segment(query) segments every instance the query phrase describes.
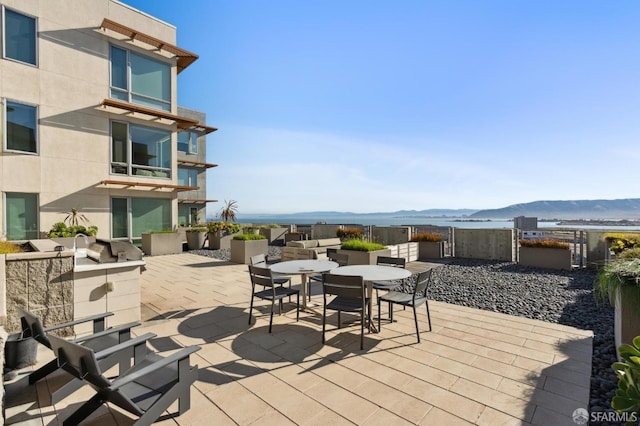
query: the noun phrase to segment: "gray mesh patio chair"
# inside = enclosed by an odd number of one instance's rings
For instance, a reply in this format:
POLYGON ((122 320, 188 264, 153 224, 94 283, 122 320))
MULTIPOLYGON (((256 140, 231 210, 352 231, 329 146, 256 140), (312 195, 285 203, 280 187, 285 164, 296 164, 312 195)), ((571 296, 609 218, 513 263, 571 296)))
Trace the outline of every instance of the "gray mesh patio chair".
POLYGON ((189 356, 201 348, 197 346, 190 346, 165 357, 148 350, 146 341, 156 335, 150 333, 106 350, 103 352, 116 352, 121 351, 128 353, 133 343, 137 344, 133 352, 135 363, 131 368, 121 373, 114 379, 106 377, 98 361, 96 352, 87 347, 53 336, 49 336, 53 348, 61 368, 91 386, 97 393, 63 421, 64 425, 77 425, 97 409, 104 403, 111 403, 139 417, 135 424, 149 425, 156 421, 169 407, 174 401, 178 399, 178 415, 182 414, 190 408, 190 388, 198 376, 197 366, 190 366, 189 356))
POLYGON ((416 308, 422 304, 426 304, 426 310, 429 327, 429 331, 431 331, 431 324, 428 300, 428 288, 431 280, 432 270, 428 270, 417 275, 414 291, 410 294, 396 291, 390 291, 378 298, 378 328, 380 331, 380 306, 383 301, 389 302, 390 309, 389 314, 391 321, 393 321, 393 304, 397 304, 406 307, 412 307, 418 342, 420 342, 420 334, 418 324, 417 313, 416 308))
POLYGON ((366 289, 364 281, 361 276, 347 276, 328 274, 323 274, 323 307, 322 330, 322 343, 325 344, 325 337, 327 310, 331 310, 338 311, 338 328, 341 328, 341 312, 353 312, 360 313, 361 334, 360 345, 360 349, 363 350, 364 336, 364 324, 369 322, 369 316, 367 311, 368 303, 366 296, 366 289), (337 296, 328 301, 328 296, 337 296))
MULTIPOLYGON (((109 312, 95 315, 45 328, 38 317, 23 308, 16 307, 17 311, 21 318, 22 330, 23 337, 32 337, 38 342, 48 348, 52 349, 48 333, 88 322, 93 322, 93 334, 73 339, 76 343, 81 344, 95 351, 100 351, 131 339, 131 328, 140 325, 139 321, 105 329, 105 318, 114 315, 109 312)), ((71 380, 51 394, 51 403, 55 404, 82 386, 82 381, 71 380)), ((47 376, 59 368, 57 360, 54 359, 31 373, 28 380, 29 384, 33 384, 39 380, 47 376)), ((98 360, 103 368, 109 368, 119 363, 122 372, 127 368, 130 362, 118 353, 98 360)))
MULTIPOLYGON (((337 254, 337 249, 332 249, 336 251, 332 252, 330 256, 328 254, 328 259, 335 262, 340 266, 346 266, 348 263, 348 258, 349 258, 347 254, 337 254)), ((307 284, 308 291, 307 292, 309 301, 311 301, 311 286, 312 282, 317 282, 321 283, 323 279, 323 274, 317 274, 315 275, 309 276, 309 280, 307 284)), ((327 253, 329 254, 329 250, 327 253)))
POLYGON ((278 300, 279 304, 279 309, 278 313, 280 314, 282 309, 282 299, 295 294, 297 296, 296 309, 296 321, 299 321, 299 310, 300 300, 299 290, 291 288, 284 287, 276 283, 270 269, 257 266, 249 265, 249 271, 252 287, 252 291, 249 314, 249 324, 251 324, 254 297, 271 301, 271 307, 269 327, 269 332, 271 334, 275 301, 278 300), (256 291, 256 286, 262 286, 264 289, 260 291, 256 291))

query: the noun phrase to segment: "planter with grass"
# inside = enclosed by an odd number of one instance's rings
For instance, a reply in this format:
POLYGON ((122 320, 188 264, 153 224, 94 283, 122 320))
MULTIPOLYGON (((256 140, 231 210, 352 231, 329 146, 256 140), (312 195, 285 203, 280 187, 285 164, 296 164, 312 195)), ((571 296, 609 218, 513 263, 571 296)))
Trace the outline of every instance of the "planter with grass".
POLYGON ((564 270, 572 270, 572 265, 571 253, 569 243, 554 240, 544 239, 539 239, 529 240, 521 239, 519 251, 519 264, 524 266, 551 269, 564 270))
POLYGON ((209 245, 209 248, 214 250, 223 249, 230 249, 230 242, 235 234, 239 234, 242 228, 241 225, 229 222, 213 221, 207 224, 209 245))
POLYGON ((177 232, 173 231, 156 231, 158 232, 142 233, 142 251, 147 255, 154 256, 158 255, 177 254, 182 252, 182 243, 177 232))
POLYGON ((621 252, 616 260, 612 261, 600 269, 594 284, 594 293, 601 302, 608 302, 615 308, 614 317, 614 331, 616 348, 622 344, 631 344, 634 337, 640 335, 640 248, 636 248, 621 252))
POLYGON ((231 262, 243 264, 249 264, 252 256, 260 254, 268 254, 268 241, 265 236, 258 234, 238 234, 233 236, 230 242, 231 256, 231 262))
POLYGON ((418 256, 420 260, 435 259, 440 259, 444 257, 444 242, 440 234, 429 232, 421 232, 413 235, 410 242, 418 242, 418 256))
POLYGON ((382 244, 367 242, 355 239, 343 242, 340 249, 337 252, 341 254, 345 254, 349 256, 348 265, 376 265, 378 256, 390 256, 392 251, 382 244))

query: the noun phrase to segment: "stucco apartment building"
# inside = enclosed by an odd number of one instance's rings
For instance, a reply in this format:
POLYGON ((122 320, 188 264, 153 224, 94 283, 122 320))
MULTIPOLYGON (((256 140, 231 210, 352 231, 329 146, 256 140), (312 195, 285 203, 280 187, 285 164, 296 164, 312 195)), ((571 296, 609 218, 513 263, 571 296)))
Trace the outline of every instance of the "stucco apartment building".
POLYGON ((66 212, 76 209, 98 228, 98 238, 138 240, 143 232, 165 230, 205 218, 206 196, 206 169, 216 165, 206 163, 206 135, 217 129, 206 125, 205 113, 178 107, 177 102, 177 75, 198 59, 197 55, 176 45, 176 28, 115 0, 0 0, 2 49, 0 61, 0 93, 2 150, 0 154, 1 234, 12 241, 36 238, 49 230, 54 223, 63 221, 66 212))

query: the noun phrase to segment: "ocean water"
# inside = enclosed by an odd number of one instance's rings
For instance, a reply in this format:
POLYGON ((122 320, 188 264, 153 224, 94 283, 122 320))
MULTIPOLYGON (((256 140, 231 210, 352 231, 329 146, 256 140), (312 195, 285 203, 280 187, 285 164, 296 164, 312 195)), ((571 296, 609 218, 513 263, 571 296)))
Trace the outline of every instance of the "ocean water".
MULTIPOLYGON (((429 225, 470 229, 513 229, 513 221, 509 220, 489 219, 477 219, 442 217, 419 217, 413 216, 397 217, 389 215, 362 214, 344 215, 332 215, 325 217, 318 215, 258 215, 238 215, 238 222, 242 223, 265 224, 275 223, 280 224, 291 224, 304 225, 321 223, 349 225, 403 226, 422 225, 429 225)), ((613 226, 591 225, 561 225, 557 222, 539 221, 538 228, 581 229, 603 229, 627 231, 634 230, 640 230, 640 226, 613 226)))

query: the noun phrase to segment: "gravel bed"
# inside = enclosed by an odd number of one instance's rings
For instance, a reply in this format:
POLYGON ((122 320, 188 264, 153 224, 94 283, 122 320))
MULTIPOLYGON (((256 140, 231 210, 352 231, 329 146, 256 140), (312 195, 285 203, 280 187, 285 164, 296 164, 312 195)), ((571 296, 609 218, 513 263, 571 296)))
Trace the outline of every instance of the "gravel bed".
MULTIPOLYGON (((431 287, 429 291, 430 299, 465 306, 566 325, 594 331, 590 400, 588 410, 593 411, 611 411, 610 403, 617 386, 617 379, 611 368, 611 364, 616 361, 613 310, 609 305, 597 304, 592 293, 592 285, 596 273, 591 270, 557 271, 523 267, 511 262, 496 262, 460 259, 453 259, 450 263, 444 264, 434 273, 431 287)), ((230 250, 194 250, 193 253, 230 261, 230 250)), ((270 246, 268 255, 271 259, 280 257, 280 247, 270 246)), ((407 278, 402 285, 404 291, 411 291, 412 278, 407 278)))

